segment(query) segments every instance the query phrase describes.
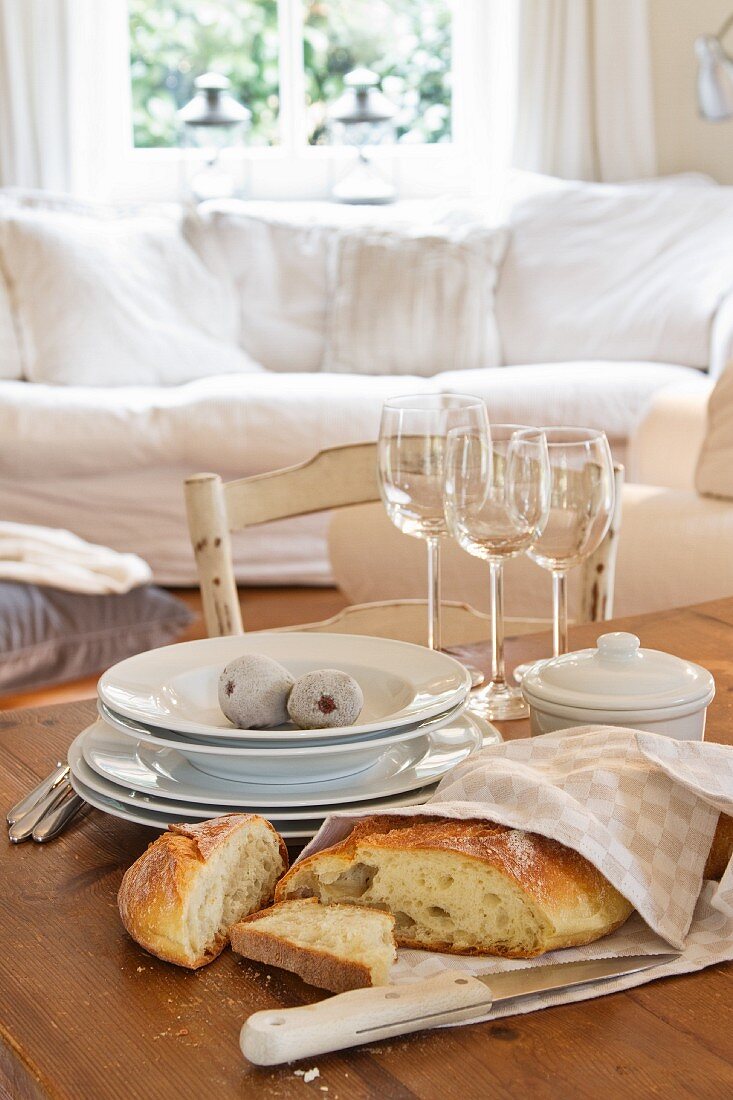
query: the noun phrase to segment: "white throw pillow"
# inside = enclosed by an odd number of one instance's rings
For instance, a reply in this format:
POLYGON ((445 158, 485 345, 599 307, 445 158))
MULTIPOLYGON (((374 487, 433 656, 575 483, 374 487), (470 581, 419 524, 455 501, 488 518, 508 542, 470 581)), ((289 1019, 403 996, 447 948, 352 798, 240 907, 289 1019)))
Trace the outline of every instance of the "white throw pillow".
POLYGON ((512 234, 497 293, 496 311, 507 365, 578 360, 629 360, 652 361, 706 368, 710 357, 710 331, 718 305, 733 285, 733 188, 691 183, 682 186, 663 181, 629 185, 568 183, 517 202, 509 218, 512 234))
POLYGON ((494 313, 494 292, 509 233, 505 229, 475 227, 456 232, 416 230, 412 232, 383 229, 348 230, 338 235, 329 339, 324 367, 328 371, 360 374, 433 376, 444 371, 478 369, 501 364, 500 340, 494 313))
POLYGON ((696 467, 695 484, 697 491, 703 495, 724 498, 733 500, 733 360, 718 379, 709 399, 707 414, 707 429, 696 467))
POLYGON ((19 333, 25 377, 32 381, 58 384, 100 386, 180 384, 206 375, 248 372, 259 369, 236 344, 237 327, 236 304, 232 285, 209 271, 183 237, 178 219, 153 214, 117 217, 59 210, 3 208, 0 212, 0 259, 11 283, 12 302, 19 333))

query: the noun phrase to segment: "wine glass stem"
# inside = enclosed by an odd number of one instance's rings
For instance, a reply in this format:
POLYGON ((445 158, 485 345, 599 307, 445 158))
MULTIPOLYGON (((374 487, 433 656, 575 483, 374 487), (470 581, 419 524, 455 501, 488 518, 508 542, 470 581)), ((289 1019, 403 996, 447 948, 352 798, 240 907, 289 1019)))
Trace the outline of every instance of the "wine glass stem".
POLYGON ((567 574, 563 571, 553 571, 553 653, 555 657, 568 652, 568 624, 567 601, 567 574))
POLYGON ((503 561, 493 559, 490 563, 491 591, 492 652, 492 683, 503 685, 505 681, 504 632, 503 591, 503 561))
POLYGON ((428 564, 428 646, 433 650, 440 650, 442 645, 441 634, 441 587, 440 564, 440 543, 438 537, 431 537, 427 540, 428 564))

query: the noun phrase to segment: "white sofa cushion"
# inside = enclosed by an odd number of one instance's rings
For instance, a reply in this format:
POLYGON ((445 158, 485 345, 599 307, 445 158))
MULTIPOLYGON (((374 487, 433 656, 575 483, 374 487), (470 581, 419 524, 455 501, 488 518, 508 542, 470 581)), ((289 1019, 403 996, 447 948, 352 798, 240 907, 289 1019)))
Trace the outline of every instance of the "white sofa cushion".
MULTIPOLYGON (((475 393, 485 398, 494 419, 540 424, 551 421, 602 427, 608 431, 616 456, 623 461, 624 445, 655 391, 686 379, 704 389, 708 379, 695 370, 655 364, 587 364, 522 367, 447 373, 428 379, 326 374, 256 374, 204 379, 178 387, 127 387, 112 389, 0 383, 0 514, 20 522, 53 523, 49 509, 83 537, 124 550, 134 548, 165 582, 195 583, 195 565, 185 531, 182 486, 184 476, 211 468, 229 479, 280 468, 306 459, 325 446, 376 439, 382 404, 390 396, 418 391, 475 393)), ((325 582, 330 575, 322 526, 282 528, 250 533, 238 558, 238 579, 252 583, 325 582)))
POLYGON ((188 213, 184 221, 184 233, 212 272, 235 283, 239 313, 239 343, 250 356, 269 370, 280 372, 314 372, 323 369, 332 286, 334 246, 340 232, 356 228, 387 227, 409 229, 475 225, 484 215, 469 211, 462 215, 463 205, 445 201, 413 200, 382 207, 340 205, 335 203, 213 200, 188 213))
POLYGON ((500 342, 494 314, 494 292, 508 236, 506 229, 475 228, 457 231, 401 231, 379 228, 342 231, 335 246, 333 295, 330 320, 330 336, 323 368, 345 373, 432 376, 447 370, 462 370, 496 366, 500 364, 500 342))
POLYGON ((205 375, 260 370, 236 344, 236 308, 231 286, 211 273, 184 239, 177 219, 154 214, 107 216, 96 213, 3 205, 0 209, 0 257, 12 285, 12 303, 19 332, 25 377, 34 382, 87 386, 174 385, 205 375))
POLYGON ((711 326, 719 305, 733 287, 733 188, 702 185, 670 186, 569 183, 518 202, 509 215, 512 234, 498 285, 496 307, 506 364, 587 359, 642 360, 708 367, 711 326))

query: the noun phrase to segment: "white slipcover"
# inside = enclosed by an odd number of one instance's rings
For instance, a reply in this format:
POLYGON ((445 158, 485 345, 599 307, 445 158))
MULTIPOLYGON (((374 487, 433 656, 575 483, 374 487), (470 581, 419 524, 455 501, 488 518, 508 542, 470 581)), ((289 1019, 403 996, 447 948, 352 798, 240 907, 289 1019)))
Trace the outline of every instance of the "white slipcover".
MULTIPOLYGON (((547 365, 446 373, 429 379, 323 374, 261 374, 214 377, 176 387, 57 387, 17 382, 0 382, 0 514, 10 520, 64 525, 87 539, 124 551, 133 550, 149 561, 159 582, 194 583, 195 571, 185 529, 182 484, 185 475, 211 469, 228 479, 279 468, 307 459, 324 446, 376 439, 382 403, 387 397, 416 391, 464 392, 484 397, 494 421, 575 423, 606 428, 617 457, 623 459, 627 441, 656 391, 682 383, 705 388, 706 377, 684 368, 654 364, 595 364, 547 365)), ((284 523, 251 531, 241 542, 237 558, 239 579, 253 583, 327 583, 330 577, 322 517, 288 528, 284 523)))

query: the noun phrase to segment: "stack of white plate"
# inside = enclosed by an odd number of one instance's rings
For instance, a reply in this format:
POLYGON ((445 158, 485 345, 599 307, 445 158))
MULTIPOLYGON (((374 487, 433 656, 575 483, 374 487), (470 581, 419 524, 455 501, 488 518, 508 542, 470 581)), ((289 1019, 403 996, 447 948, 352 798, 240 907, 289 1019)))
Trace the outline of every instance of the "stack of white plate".
POLYGON ((70 776, 77 793, 96 808, 128 820, 160 828, 184 820, 193 821, 232 812, 258 812, 269 818, 286 839, 299 842, 312 836, 327 814, 346 810, 369 811, 425 803, 440 778, 484 744, 501 739, 493 726, 464 713, 471 680, 463 666, 447 655, 398 641, 350 635, 299 633, 262 633, 182 643, 143 653, 119 663, 103 675, 98 686, 100 719, 77 737, 69 751, 70 776), (326 730, 302 730, 290 725, 267 730, 237 729, 225 718, 218 704, 218 679, 226 663, 246 653, 260 653, 276 659, 295 676, 320 668, 338 668, 354 676, 364 693, 364 707, 356 725, 326 730))

